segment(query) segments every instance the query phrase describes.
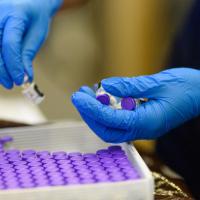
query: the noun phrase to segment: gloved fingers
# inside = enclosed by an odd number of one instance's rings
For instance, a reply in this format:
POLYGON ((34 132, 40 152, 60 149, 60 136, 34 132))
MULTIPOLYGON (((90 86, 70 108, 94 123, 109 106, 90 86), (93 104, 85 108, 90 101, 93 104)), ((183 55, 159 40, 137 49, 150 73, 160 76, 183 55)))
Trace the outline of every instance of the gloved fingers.
MULTIPOLYGON (((107 106, 103 105, 92 97, 84 93, 80 92, 76 92, 72 97, 72 101, 77 109, 82 115, 86 116, 97 123, 102 127, 106 127, 108 130, 112 129, 126 133, 128 133, 124 135, 124 141, 139 139, 149 139, 156 138, 167 131, 172 128, 170 119, 173 119, 173 113, 166 113, 166 110, 170 110, 167 108, 171 106, 167 102, 163 101, 151 100, 139 106, 136 110, 132 111, 122 110, 115 110, 107 106)), ((98 130, 93 130, 99 132, 96 134, 104 134, 98 130)), ((102 131, 105 132, 105 130, 102 131)))
POLYGON ((46 23, 38 21, 30 27, 24 38, 23 44, 22 55, 23 65, 24 63, 26 73, 28 74, 29 80, 31 83, 33 79, 33 69, 32 64, 33 66, 33 61, 35 57, 45 40, 47 36, 48 32, 49 21, 46 21, 46 23))
POLYGON ((168 131, 172 128, 171 125, 173 122, 169 120, 172 119, 171 113, 167 113, 166 111, 170 109, 168 108, 172 106, 168 104, 167 100, 151 100, 139 106, 136 110, 138 119, 136 125, 135 123, 135 127, 132 127, 132 134, 133 132, 135 138, 138 139, 154 139, 158 137, 162 134, 167 132, 168 131))
POLYGON ((6 72, 6 68, 2 57, 2 43, 3 33, 3 29, 4 28, 0 27, 0 84, 4 86, 5 88, 10 89, 13 87, 13 83, 7 71, 6 72))
POLYGON ((90 87, 86 86, 82 86, 79 90, 81 92, 83 92, 91 96, 92 97, 96 98, 96 94, 95 93, 90 87))
POLYGON ((103 125, 108 127, 120 129, 125 130, 129 130, 136 122, 137 117, 135 117, 136 111, 118 110, 113 109, 110 107, 102 104, 94 98, 87 94, 82 92, 77 92, 72 95, 72 101, 75 106, 78 110, 79 112, 84 113, 89 117, 99 122, 103 125))
POLYGON ((3 34, 2 45, 2 55, 5 65, 6 69, 8 72, 13 81, 16 85, 20 85, 23 83, 24 79, 24 66, 22 62, 22 55, 21 57, 22 49, 22 44, 23 36, 26 30, 27 23, 27 19, 20 18, 16 17, 10 17, 6 22, 3 34))
POLYGON ((105 90, 115 96, 121 97, 125 97, 144 98, 152 98, 156 97, 157 91, 158 88, 161 87, 162 81, 159 76, 159 74, 153 74, 155 75, 145 76, 140 76, 131 78, 125 77, 115 77, 102 80, 102 85, 105 90))
POLYGON ((96 135, 104 141, 110 143, 119 143, 132 140, 131 139, 130 136, 130 134, 125 131, 119 129, 115 129, 107 127, 98 122, 97 122, 93 119, 89 117, 84 113, 79 112, 81 113, 80 114, 83 119, 87 124, 90 128, 90 129, 96 133, 96 135))

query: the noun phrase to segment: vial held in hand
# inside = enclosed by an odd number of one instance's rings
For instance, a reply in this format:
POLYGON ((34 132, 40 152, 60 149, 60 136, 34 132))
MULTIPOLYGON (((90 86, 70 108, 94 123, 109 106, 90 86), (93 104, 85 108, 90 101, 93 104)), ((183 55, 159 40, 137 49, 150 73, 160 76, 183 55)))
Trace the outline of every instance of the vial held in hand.
POLYGON ((40 91, 38 87, 34 82, 30 83, 28 80, 28 78, 26 75, 24 79, 24 84, 22 85, 23 91, 22 89, 22 94, 29 100, 33 102, 35 104, 39 104, 43 101, 45 97, 43 93, 41 92, 40 91))
POLYGON ((121 98, 114 96, 109 93, 105 91, 101 85, 102 84, 98 84, 98 87, 96 87, 96 99, 102 103, 102 104, 112 106, 110 107, 117 109, 130 110, 134 110, 146 99, 136 99, 131 97, 127 97, 121 98))

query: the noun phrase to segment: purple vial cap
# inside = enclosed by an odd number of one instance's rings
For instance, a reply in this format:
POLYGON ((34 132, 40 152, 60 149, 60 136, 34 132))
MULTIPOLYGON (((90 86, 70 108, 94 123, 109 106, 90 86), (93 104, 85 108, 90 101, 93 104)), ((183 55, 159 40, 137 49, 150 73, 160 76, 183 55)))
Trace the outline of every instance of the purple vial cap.
POLYGON ((81 166, 86 165, 86 161, 74 161, 71 163, 75 166, 81 166))
POLYGON ((26 188, 34 188, 36 185, 33 183, 23 183, 22 182, 21 187, 26 188))
POLYGON ((118 167, 117 166, 117 164, 113 163, 103 163, 103 167, 108 168, 118 167))
POLYGON ((19 187, 19 185, 17 184, 11 184, 7 185, 6 189, 10 189, 8 190, 13 189, 18 189, 19 187))
POLYGON ((39 162, 35 161, 36 162, 31 162, 27 165, 30 167, 39 166, 43 165, 39 162))
POLYGON ((26 165, 28 163, 25 161, 14 161, 13 164, 13 165, 17 166, 18 165, 22 166, 20 165, 26 165))
POLYGON ((1 169, 2 165, 10 163, 6 160, 0 160, 0 167, 1 169))
POLYGON ((35 176, 34 179, 35 177, 35 183, 48 183, 48 178, 44 176, 39 177, 35 176))
POLYGON ((75 157, 71 157, 70 160, 73 161, 83 161, 84 158, 81 156, 77 156, 75 157))
POLYGON ((6 173, 9 172, 7 173, 12 172, 16 170, 13 168, 2 168, 0 171, 0 172, 4 173, 4 172, 6 173))
POLYGON ((136 173, 128 173, 124 175, 129 179, 139 179, 140 177, 140 175, 136 173))
POLYGON ((107 177, 99 177, 95 178, 97 182, 110 182, 109 178, 107 177))
POLYGON ((96 158, 97 157, 96 154, 92 153, 87 153, 82 156, 85 158, 96 158))
POLYGON ((129 97, 125 98, 124 97, 121 101, 121 105, 122 109, 127 110, 135 110, 136 106, 136 102, 133 98, 129 97))
POLYGON ((82 184, 89 184, 97 182, 93 179, 91 178, 90 178, 86 179, 84 179, 79 182, 82 184))
POLYGON ((62 173, 56 172, 49 172, 48 175, 49 179, 63 179, 62 175, 60 174, 62 173))
POLYGON ((117 145, 112 145, 114 146, 110 146, 109 145, 108 150, 113 151, 117 151, 122 150, 122 147, 117 145))
POLYGON ((109 105, 110 103, 110 98, 108 94, 101 94, 103 95, 98 95, 96 98, 97 100, 101 102, 101 103, 105 105, 109 105))
POLYGON ((12 163, 18 161, 23 161, 21 160, 23 159, 18 156, 12 156, 8 158, 8 161, 12 163))
POLYGON ((13 141, 13 138, 10 136, 4 136, 0 138, 0 143, 4 143, 2 144, 13 141))
POLYGON ((58 164, 62 165, 63 164, 70 164, 71 162, 71 160, 58 160, 57 163, 58 164))
POLYGON ((117 176, 113 177, 110 177, 110 180, 114 182, 118 182, 126 180, 127 178, 123 176, 117 176))
POLYGON ((61 180, 58 180, 54 179, 56 180, 52 180, 50 184, 50 185, 55 186, 61 186, 65 184, 65 181, 61 180))
POLYGON ((80 174, 79 177, 81 179, 93 179, 94 178, 93 175, 89 174, 90 173, 86 174, 87 173, 83 174, 80 174))
POLYGON ((56 162, 54 159, 49 158, 47 159, 43 159, 41 162, 44 164, 52 164, 56 162))
POLYGON ((103 159, 102 158, 101 163, 106 164, 113 164, 115 162, 113 160, 109 159, 103 159))
POLYGON ((101 166, 94 168, 90 168, 93 174, 104 173, 106 173, 105 168, 101 166))
POLYGON ((121 151, 112 151, 112 153, 111 151, 112 155, 120 155, 118 154, 122 155, 125 155, 125 151, 123 150, 119 150, 121 151))
POLYGON ((97 155, 102 155, 103 154, 108 155, 110 153, 109 150, 105 149, 101 149, 97 151, 96 152, 97 155))
POLYGON ((67 183, 71 185, 76 184, 80 184, 80 180, 78 179, 70 178, 72 179, 67 179, 67 183))
POLYGON ((89 163, 90 162, 95 162, 100 160, 96 157, 87 157, 89 158, 85 158, 85 161, 89 163))
POLYGON ((6 155, 10 156, 11 155, 19 155, 20 153, 20 151, 16 149, 10 149, 12 150, 7 150, 6 153, 6 155))
POLYGON ((72 167, 70 167, 66 166, 68 167, 62 166, 60 168, 59 166, 59 171, 62 173, 72 173, 70 172, 74 173, 76 169, 72 167))
POLYGON ((9 162, 3 162, 5 163, 0 163, 0 169, 6 169, 10 167, 12 168, 14 166, 10 164, 7 163, 9 162))
POLYGON ((74 166, 71 164, 60 164, 59 167, 60 169, 67 170, 73 169, 74 166))
POLYGON ((43 181, 45 182, 36 182, 36 186, 39 187, 45 187, 49 186, 49 182, 47 181, 43 181))
POLYGON ((108 154, 110 153, 106 154, 99 154, 98 157, 102 159, 107 158, 111 158, 112 156, 112 154, 108 154))
POLYGON ((2 160, 6 161, 7 159, 8 158, 4 155, 0 155, 0 163, 2 160))
POLYGON ((40 162, 42 160, 36 157, 30 157, 25 160, 29 163, 36 162, 40 162))
POLYGON ((6 187, 2 184, 0 184, 0 191, 2 189, 6 189, 6 187))
POLYGON ((52 154, 53 158, 55 156, 66 156, 67 155, 66 152, 62 151, 58 151, 60 152, 53 152, 52 154))
POLYGON ((113 157, 113 159, 118 160, 127 160, 127 156, 124 154, 114 154, 113 157))
POLYGON ((37 156, 50 156, 52 154, 48 151, 39 151, 38 153, 37 151, 37 156))
POLYGON ((31 156, 36 154, 36 151, 31 149, 27 150, 22 151, 22 155, 25 156, 31 156))
POLYGON ((44 169, 44 167, 42 166, 36 166, 28 168, 33 171, 43 171, 44 169))
POLYGON ((72 152, 67 155, 71 158, 72 157, 82 157, 82 154, 79 152, 72 152))
POLYGON ((78 177, 77 173, 64 173, 62 174, 63 178, 71 179, 76 178, 78 179, 78 177))
POLYGON ((41 152, 37 152, 37 156, 41 159, 45 159, 52 158, 52 157, 49 151, 39 151, 41 152))

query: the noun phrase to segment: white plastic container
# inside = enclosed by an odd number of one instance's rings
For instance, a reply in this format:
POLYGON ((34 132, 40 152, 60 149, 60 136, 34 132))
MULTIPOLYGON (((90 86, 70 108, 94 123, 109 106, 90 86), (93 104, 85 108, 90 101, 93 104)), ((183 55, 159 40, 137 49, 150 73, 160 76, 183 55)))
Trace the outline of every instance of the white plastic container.
MULTIPOLYGON (((153 200, 154 185, 153 176, 134 147, 129 144, 125 143, 121 145, 126 152, 129 158, 140 174, 142 179, 121 182, 109 183, 104 183, 81 185, 54 187, 49 187, 30 189, 8 190, 0 190, 0 200, 130 200, 153 200)), ((14 142, 10 145, 14 148, 17 148, 21 150, 28 149, 58 151, 60 150, 69 152, 76 151, 87 153, 94 152, 99 149, 105 148, 111 145, 103 142, 82 123, 67 123, 63 122, 49 125, 21 128, 16 128, 4 129, 0 131, 0 137, 6 135, 13 136, 14 142)))

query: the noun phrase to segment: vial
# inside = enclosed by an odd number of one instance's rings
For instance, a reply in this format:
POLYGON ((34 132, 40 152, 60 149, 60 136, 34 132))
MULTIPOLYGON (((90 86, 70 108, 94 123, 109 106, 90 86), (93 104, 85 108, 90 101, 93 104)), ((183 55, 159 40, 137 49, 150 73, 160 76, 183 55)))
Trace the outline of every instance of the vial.
POLYGON ((45 97, 43 93, 40 91, 38 87, 34 82, 30 83, 28 79, 28 78, 27 74, 24 79, 24 84, 22 85, 23 91, 22 89, 22 94, 29 100, 33 102, 35 104, 39 104, 43 101, 45 97))
POLYGON ((130 97, 121 98, 119 97, 114 96, 104 90, 104 88, 100 85, 102 84, 98 84, 98 88, 96 90, 96 99, 102 103, 102 104, 111 106, 112 108, 119 109, 130 110, 134 110, 141 104, 142 100, 143 99, 137 99, 130 97))
POLYGON ((99 82, 98 87, 96 90, 96 99, 101 102, 101 103, 105 105, 109 105, 116 108, 120 107, 120 98, 112 96, 112 95, 104 90, 100 83, 99 82))

